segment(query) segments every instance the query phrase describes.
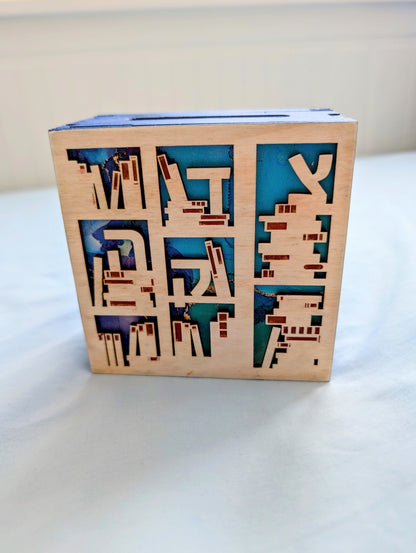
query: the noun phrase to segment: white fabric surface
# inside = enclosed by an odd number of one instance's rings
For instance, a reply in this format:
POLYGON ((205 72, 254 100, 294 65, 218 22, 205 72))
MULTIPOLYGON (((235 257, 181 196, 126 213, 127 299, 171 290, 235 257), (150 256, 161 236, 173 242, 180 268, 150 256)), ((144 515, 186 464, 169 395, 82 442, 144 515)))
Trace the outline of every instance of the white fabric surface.
POLYGON ((56 191, 52 189, 1 195, 0 385, 0 553, 175 553, 414 552, 416 547, 416 364, 415 238, 416 234, 416 152, 359 159, 356 165, 332 382, 328 383, 277 382, 94 375, 90 374, 56 191))

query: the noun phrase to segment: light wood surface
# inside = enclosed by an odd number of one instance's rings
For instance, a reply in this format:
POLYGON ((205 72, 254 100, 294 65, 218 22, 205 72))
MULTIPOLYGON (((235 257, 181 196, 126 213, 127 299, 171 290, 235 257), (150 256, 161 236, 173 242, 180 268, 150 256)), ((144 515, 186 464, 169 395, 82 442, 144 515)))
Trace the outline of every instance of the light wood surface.
POLYGON ((326 381, 330 377, 345 245, 356 134, 356 122, 322 123, 235 124, 77 129, 54 131, 50 134, 62 209, 91 366, 93 372, 326 381), (257 145, 336 144, 336 155, 321 153, 315 167, 310 166, 299 152, 287 160, 305 191, 290 192, 286 202, 277 203, 258 216, 270 237, 268 242, 260 239, 256 245, 256 216, 257 145), (182 175, 174 160, 156 154, 160 146, 233 145, 233 156, 228 167, 203 167, 195 163, 182 175), (98 167, 68 160, 67 150, 140 147, 140 155, 120 162, 118 170, 113 170, 110 202, 106 198, 98 167), (149 237, 145 238, 135 228, 105 229, 103 239, 114 245, 101 255, 93 256, 93 277, 88 272, 85 249, 79 221, 138 221, 146 226, 149 237), (255 341, 255 291, 264 286, 271 286, 274 305, 264 315, 261 323, 271 328, 261 364, 254 365, 255 341), (204 255, 167 259, 166 239, 203 239, 204 255), (209 350, 201 339, 201 326, 189 316, 194 304, 215 306, 216 312, 209 320, 209 350), (233 222, 223 206, 221 187, 231 173, 233 181, 233 222), (190 185, 184 178, 208 181, 208 189, 214 197, 189 198, 190 185), (124 330, 97 327, 97 318, 108 316, 126 320, 124 330), (232 271, 227 272, 220 242, 223 238, 233 245, 232 271), (190 292, 186 292, 182 271, 199 271, 199 279, 190 292), (330 202, 321 183, 333 168, 333 196, 330 202), (123 267, 121 247, 133 252, 136 267, 123 267), (330 216, 330 232, 323 231, 316 216, 330 216), (256 276, 254 268, 256 250, 262 257, 262 274, 256 276), (327 244, 327 255, 324 262, 314 248, 318 243, 327 244), (164 182, 170 195, 166 206, 161 205, 161 187, 164 182), (273 288, 288 287, 288 292, 273 292, 273 288), (118 207, 120 193, 124 199, 124 208, 118 207), (145 194, 143 206, 140 186, 145 194), (169 218, 163 223, 162 212, 169 218), (137 163, 141 168, 141 183, 137 163))

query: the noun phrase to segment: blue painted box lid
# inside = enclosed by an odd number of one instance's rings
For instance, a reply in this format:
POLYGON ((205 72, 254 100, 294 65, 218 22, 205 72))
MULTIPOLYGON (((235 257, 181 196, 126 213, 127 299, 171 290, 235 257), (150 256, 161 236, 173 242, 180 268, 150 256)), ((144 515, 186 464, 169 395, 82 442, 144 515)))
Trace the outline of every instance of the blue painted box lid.
POLYGON ((354 120, 343 116, 339 113, 327 108, 321 109, 298 109, 264 110, 238 110, 216 111, 182 112, 153 113, 100 115, 58 127, 50 130, 57 131, 84 128, 107 128, 176 125, 227 124, 303 123, 349 122, 354 120))

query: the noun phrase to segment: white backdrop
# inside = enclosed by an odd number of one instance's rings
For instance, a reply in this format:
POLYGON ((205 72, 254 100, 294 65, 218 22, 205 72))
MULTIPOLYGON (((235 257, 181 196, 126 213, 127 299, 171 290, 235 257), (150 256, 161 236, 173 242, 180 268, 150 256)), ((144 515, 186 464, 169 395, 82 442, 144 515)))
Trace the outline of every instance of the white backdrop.
POLYGON ((56 190, 49 189, 3 194, 2 224, 7 231, 0 234, 3 267, 0 280, 0 553, 414 553, 416 540, 416 335, 415 254, 416 152, 361 158, 356 163, 339 320, 331 383, 283 382, 104 375, 90 374, 56 190), (400 182, 401 195, 393 194, 400 182))
POLYGON ((183 110, 293 107, 331 107, 359 120, 358 154, 412 149, 416 147, 414 124, 416 117, 416 2, 391 2, 375 3, 368 0, 361 3, 295 1, 291 3, 269 0, 259 4, 249 0, 218 0, 210 4, 207 0, 153 0, 112 2, 87 0, 68 5, 49 1, 1 1, 0 6, 0 160, 2 169, 0 187, 4 189, 54 184, 47 132, 49 128, 101 113, 183 110))

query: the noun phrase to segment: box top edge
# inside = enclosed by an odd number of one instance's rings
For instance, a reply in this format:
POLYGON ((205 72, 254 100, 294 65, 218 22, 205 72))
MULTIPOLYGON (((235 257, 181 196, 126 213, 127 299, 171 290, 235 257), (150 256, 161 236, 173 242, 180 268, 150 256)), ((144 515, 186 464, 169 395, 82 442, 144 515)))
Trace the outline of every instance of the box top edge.
POLYGON ((348 118, 328 108, 320 109, 297 109, 265 110, 232 110, 222 111, 176 112, 158 113, 101 115, 60 126, 49 130, 49 132, 76 129, 112 128, 181 125, 222 124, 295 123, 306 123, 355 122, 353 118, 348 118))

